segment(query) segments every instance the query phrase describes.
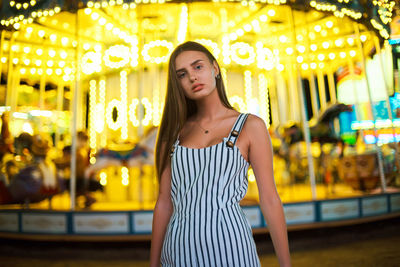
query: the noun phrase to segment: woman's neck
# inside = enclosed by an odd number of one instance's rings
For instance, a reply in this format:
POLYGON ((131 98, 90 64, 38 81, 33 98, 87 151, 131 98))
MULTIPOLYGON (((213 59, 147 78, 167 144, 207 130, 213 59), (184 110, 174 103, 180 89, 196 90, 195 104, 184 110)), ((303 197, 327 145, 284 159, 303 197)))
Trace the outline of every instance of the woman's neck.
POLYGON ((197 109, 197 111, 195 117, 196 120, 201 120, 212 121, 219 118, 225 114, 226 114, 226 109, 228 108, 224 106, 219 98, 217 90, 215 90, 214 93, 200 100, 196 101, 197 109))

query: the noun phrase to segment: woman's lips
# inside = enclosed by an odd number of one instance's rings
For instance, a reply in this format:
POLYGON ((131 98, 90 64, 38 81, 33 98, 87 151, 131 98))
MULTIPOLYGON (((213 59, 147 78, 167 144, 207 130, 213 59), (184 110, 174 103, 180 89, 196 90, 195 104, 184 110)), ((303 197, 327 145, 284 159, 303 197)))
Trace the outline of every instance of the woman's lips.
POLYGON ((200 90, 204 88, 202 87, 205 85, 201 84, 196 84, 192 86, 192 91, 195 92, 200 90))

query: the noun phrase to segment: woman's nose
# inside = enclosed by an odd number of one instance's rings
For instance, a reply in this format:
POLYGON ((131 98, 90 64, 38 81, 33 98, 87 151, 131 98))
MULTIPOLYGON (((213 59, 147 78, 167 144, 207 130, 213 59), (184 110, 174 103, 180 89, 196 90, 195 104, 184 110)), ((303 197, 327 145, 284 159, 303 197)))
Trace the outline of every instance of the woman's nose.
POLYGON ((190 80, 193 81, 197 80, 197 77, 194 72, 190 72, 189 75, 190 80))

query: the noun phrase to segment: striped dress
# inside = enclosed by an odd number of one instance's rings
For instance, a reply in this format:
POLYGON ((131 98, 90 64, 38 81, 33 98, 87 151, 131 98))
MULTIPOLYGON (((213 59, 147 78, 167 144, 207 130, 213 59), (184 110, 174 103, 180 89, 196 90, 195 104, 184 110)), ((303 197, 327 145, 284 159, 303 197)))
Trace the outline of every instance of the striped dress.
POLYGON ((161 266, 200 266, 204 267, 213 266, 242 266, 251 267, 260 265, 250 225, 238 202, 245 196, 248 186, 247 173, 249 164, 243 157, 235 144, 238 137, 247 118, 248 114, 240 114, 237 119, 228 137, 223 138, 222 142, 205 148, 195 149, 179 146, 179 137, 174 146, 171 163, 172 174, 171 183, 171 194, 174 210, 167 228, 161 255, 161 266))

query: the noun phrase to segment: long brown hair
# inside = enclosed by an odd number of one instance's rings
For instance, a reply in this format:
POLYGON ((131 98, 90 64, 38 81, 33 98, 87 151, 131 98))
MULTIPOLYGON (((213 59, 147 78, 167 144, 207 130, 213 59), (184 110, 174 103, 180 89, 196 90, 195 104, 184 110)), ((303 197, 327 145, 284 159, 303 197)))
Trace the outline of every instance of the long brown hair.
MULTIPOLYGON (((172 147, 177 138, 179 133, 188 119, 197 112, 197 107, 195 101, 186 97, 180 85, 176 70, 175 62, 178 55, 185 51, 198 51, 204 53, 210 61, 211 63, 215 62, 220 70, 220 68, 214 56, 202 45, 196 42, 188 41, 175 48, 171 55, 169 60, 167 89, 164 108, 161 122, 158 134, 155 153, 156 163, 156 168, 159 181, 169 159, 172 147), (161 154, 161 150, 163 150, 162 156, 161 154)), ((234 109, 230 104, 226 95, 225 88, 221 75, 216 76, 216 85, 219 97, 223 105, 230 109, 234 109)))

